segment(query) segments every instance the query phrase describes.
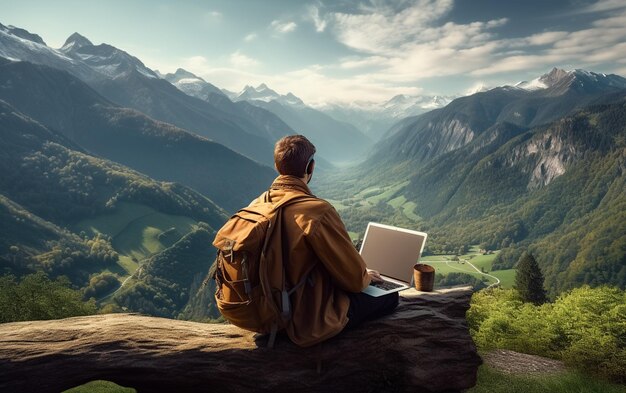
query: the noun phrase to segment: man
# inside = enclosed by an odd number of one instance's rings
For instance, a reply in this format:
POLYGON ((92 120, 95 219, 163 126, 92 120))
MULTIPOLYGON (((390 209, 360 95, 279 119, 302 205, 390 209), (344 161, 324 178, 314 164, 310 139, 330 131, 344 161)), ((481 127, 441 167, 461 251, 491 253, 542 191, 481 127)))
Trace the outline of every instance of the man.
MULTIPOLYGON (((280 175, 274 181, 269 190, 269 201, 276 203, 295 194, 305 194, 313 197, 285 206, 282 212, 282 244, 287 281, 292 285, 301 281, 310 270, 308 284, 300 287, 291 296, 292 318, 286 328, 286 333, 293 342, 301 346, 313 345, 339 334, 342 330, 356 326, 365 320, 391 313, 398 303, 398 293, 375 298, 360 292, 372 281, 382 281, 377 271, 368 271, 363 260, 353 245, 337 212, 328 201, 314 197, 307 185, 312 178, 315 168, 315 146, 303 135, 291 135, 283 138, 276 143, 274 153, 275 166, 280 175)), ((265 197, 261 196, 251 204, 262 203, 265 197)))

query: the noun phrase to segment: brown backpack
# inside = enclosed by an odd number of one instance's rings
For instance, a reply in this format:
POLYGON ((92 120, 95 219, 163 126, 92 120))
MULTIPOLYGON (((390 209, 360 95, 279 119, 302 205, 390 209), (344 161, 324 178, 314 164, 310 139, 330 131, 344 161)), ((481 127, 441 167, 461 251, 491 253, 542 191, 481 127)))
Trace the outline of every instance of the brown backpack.
POLYGON ((240 328, 261 333, 271 333, 268 346, 273 346, 276 332, 286 326, 291 316, 290 295, 307 281, 308 273, 304 275, 303 279, 290 289, 285 279, 280 232, 282 207, 302 200, 315 198, 308 195, 297 195, 274 204, 269 199, 269 192, 266 192, 262 203, 255 204, 242 209, 232 216, 217 233, 213 244, 218 250, 212 276, 216 282, 215 300, 219 310, 226 320, 240 328), (275 273, 283 271, 277 275, 282 277, 282 283, 270 282, 269 277, 277 277, 275 273))

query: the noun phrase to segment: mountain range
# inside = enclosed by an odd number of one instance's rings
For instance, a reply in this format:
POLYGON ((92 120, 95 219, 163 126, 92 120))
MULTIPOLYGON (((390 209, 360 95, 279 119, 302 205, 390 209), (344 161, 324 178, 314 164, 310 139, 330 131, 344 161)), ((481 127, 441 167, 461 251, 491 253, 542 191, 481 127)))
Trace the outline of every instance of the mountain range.
POLYGON ((624 142, 626 138, 626 79, 616 75, 606 75, 580 70, 567 71, 554 69, 526 85, 504 86, 456 99, 447 106, 399 121, 377 145, 365 162, 321 186, 343 205, 352 206, 341 211, 355 231, 354 224, 363 225, 362 216, 385 220, 385 216, 400 222, 411 222, 429 232, 429 252, 455 252, 459 247, 478 244, 487 249, 502 249, 494 265, 499 268, 512 268, 524 249, 535 253, 546 276, 546 285, 552 296, 577 285, 609 283, 623 287, 626 283, 625 253, 621 251, 625 246, 626 199, 624 142), (377 203, 376 209, 387 212, 382 217, 371 214, 371 203, 359 209, 350 195, 366 195, 377 203), (339 181, 348 186, 337 190, 333 185, 339 181), (348 179, 362 179, 355 183, 348 179))
POLYGON ((397 95, 386 101, 381 103, 377 102, 354 102, 349 105, 327 103, 317 109, 337 119, 354 125, 371 139, 376 142, 381 139, 395 123, 405 118, 422 114, 435 109, 443 107, 450 103, 455 97, 449 96, 427 95, 421 96, 397 95))
POLYGON ((263 83, 255 88, 251 86, 247 86, 239 93, 235 95, 231 94, 233 100, 238 102, 245 101, 276 114, 292 128, 305 135, 314 143, 322 156, 332 162, 337 163, 344 163, 361 159, 371 146, 372 140, 350 123, 339 121, 328 115, 304 104, 302 100, 291 93, 282 96, 263 83))
MULTIPOLYGON (((74 254, 75 249, 68 247, 68 243, 87 243, 90 237, 104 235, 114 238, 116 234, 127 229, 123 225, 116 230, 111 227, 99 231, 93 219, 102 217, 107 223, 121 204, 131 204, 161 214, 187 217, 196 222, 202 221, 213 227, 219 226, 225 218, 225 212, 208 199, 195 191, 175 183, 157 182, 142 174, 116 163, 90 155, 66 137, 34 120, 0 99, 0 172, 0 188, 3 199, 3 212, 15 212, 14 218, 3 222, 3 231, 8 232, 2 238, 0 254, 4 268, 10 270, 31 269, 41 264, 49 271, 58 274, 65 273, 72 264, 88 257, 74 254), (19 245, 23 264, 19 265, 5 258, 8 245, 19 245), (80 225, 86 220, 92 220, 90 226, 80 225)), ((88 272, 118 263, 116 253, 111 249, 110 258, 98 265, 83 266, 88 272)), ((70 275, 79 281, 85 278, 73 270, 70 275)), ((102 248, 110 247, 110 241, 102 238, 102 248)), ((132 220, 125 221, 125 217, 118 217, 121 224, 132 220)))
POLYGON ((443 108, 433 110, 423 115, 406 118, 395 124, 388 132, 388 137, 379 143, 373 153, 375 160, 401 161, 407 159, 419 162, 424 162, 464 146, 477 138, 484 132, 494 125, 506 123, 523 128, 538 126, 563 117, 592 103, 610 102, 616 99, 615 94, 621 97, 626 86, 626 79, 616 75, 607 75, 578 70, 567 72, 556 68, 538 79, 546 82, 544 88, 528 89, 521 87, 504 86, 456 99, 443 108))
POLYGON ((226 91, 183 69, 164 75, 145 66, 141 60, 108 44, 95 45, 76 32, 58 49, 48 47, 42 38, 23 29, 0 25, 0 212, 0 271, 18 275, 42 269, 52 276, 68 275, 74 286, 116 306, 167 317, 216 318, 216 310, 206 301, 210 288, 199 286, 213 253, 209 240, 229 214, 263 191, 273 180, 272 145, 280 137, 298 132, 306 134, 318 146, 320 170, 327 169, 323 176, 317 176, 313 187, 335 204, 351 232, 360 233, 369 219, 429 231, 428 252, 449 252, 471 245, 500 250, 494 268, 512 268, 523 250, 531 250, 541 264, 551 296, 581 283, 625 286, 626 160, 626 80, 620 76, 557 68, 532 80, 459 97, 397 95, 385 103, 313 108, 291 93, 281 95, 264 84, 235 93, 226 91), (340 171, 329 162, 344 163, 363 159, 359 165, 340 171))
POLYGON ((80 79, 110 101, 120 106, 135 109, 157 120, 164 121, 222 144, 261 163, 272 165, 272 142, 265 137, 266 133, 247 113, 242 111, 236 116, 225 112, 206 101, 187 95, 146 67, 140 60, 125 52, 107 44, 94 45, 86 38, 77 33, 70 35, 61 49, 54 49, 46 46, 43 40, 32 41, 13 34, 11 29, 0 26, 0 56, 12 60, 18 60, 41 64, 66 71, 80 79))
POLYGON ((274 172, 269 168, 247 159, 219 144, 166 123, 156 121, 135 110, 120 107, 100 95, 83 82, 67 73, 50 67, 24 62, 5 61, 3 65, 0 61, 0 98, 11 104, 30 117, 60 132, 90 153, 116 161, 160 180, 176 181, 196 189, 229 211, 234 210, 246 204, 266 187, 274 177, 274 172))

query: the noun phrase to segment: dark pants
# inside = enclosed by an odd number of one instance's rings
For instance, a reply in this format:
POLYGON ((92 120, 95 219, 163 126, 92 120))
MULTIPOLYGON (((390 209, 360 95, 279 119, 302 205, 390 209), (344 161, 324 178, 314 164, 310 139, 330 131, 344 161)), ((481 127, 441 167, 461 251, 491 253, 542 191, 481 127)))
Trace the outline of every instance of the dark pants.
POLYGON ((378 297, 373 297, 364 293, 349 293, 350 304, 347 316, 349 320, 345 328, 346 329, 350 329, 355 327, 366 321, 378 318, 388 314, 392 313, 398 304, 399 300, 399 295, 397 291, 393 293, 378 297))

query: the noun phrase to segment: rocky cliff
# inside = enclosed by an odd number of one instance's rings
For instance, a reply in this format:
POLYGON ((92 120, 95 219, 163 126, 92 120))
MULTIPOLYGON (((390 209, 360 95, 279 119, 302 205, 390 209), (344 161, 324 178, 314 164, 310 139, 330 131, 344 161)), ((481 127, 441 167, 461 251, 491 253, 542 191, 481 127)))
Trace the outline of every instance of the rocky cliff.
POLYGON ((374 391, 449 392, 460 391, 474 386, 480 360, 464 319, 471 295, 469 288, 457 288, 426 293, 409 290, 402 292, 400 305, 395 313, 385 318, 367 323, 360 328, 345 332, 321 345, 310 348, 298 348, 282 337, 273 349, 266 348, 266 339, 227 324, 204 324, 126 314, 113 314, 55 320, 0 324, 0 390, 15 392, 57 392, 96 379, 106 379, 142 391, 204 391, 209 389, 224 392, 264 391, 270 392, 317 392, 321 391, 348 392, 374 391))

